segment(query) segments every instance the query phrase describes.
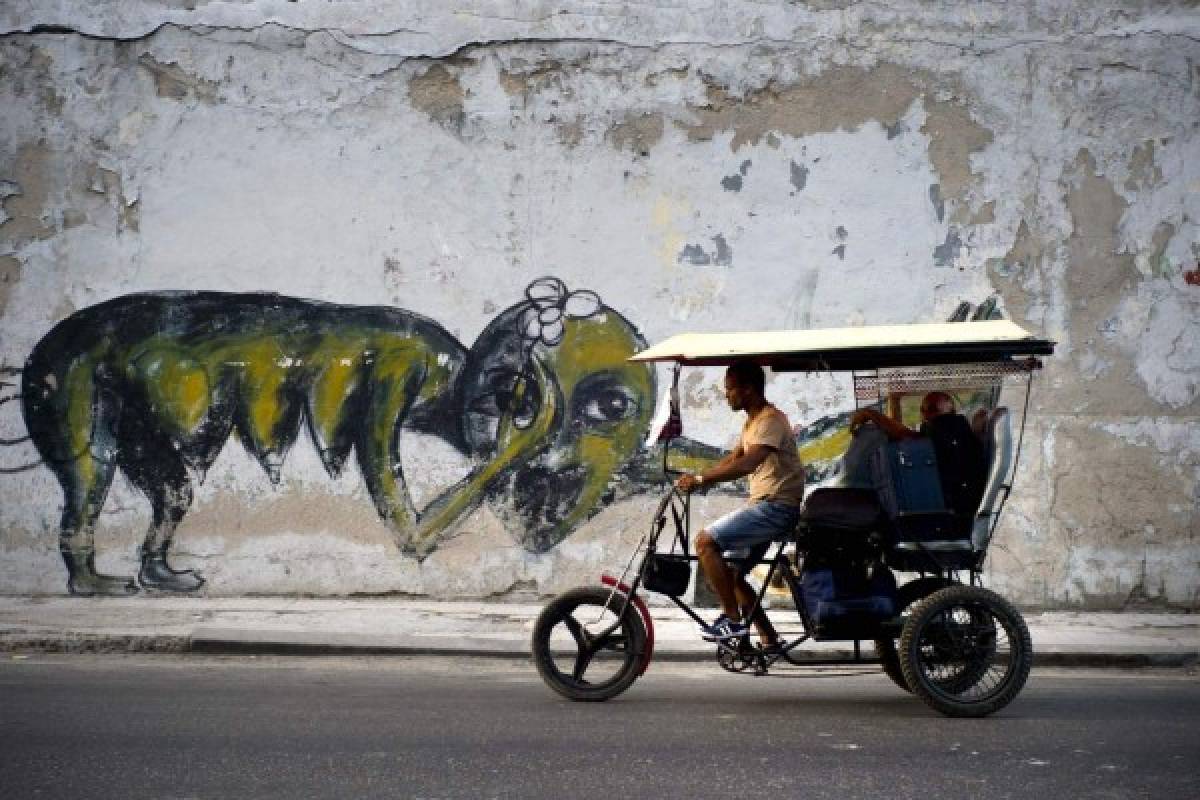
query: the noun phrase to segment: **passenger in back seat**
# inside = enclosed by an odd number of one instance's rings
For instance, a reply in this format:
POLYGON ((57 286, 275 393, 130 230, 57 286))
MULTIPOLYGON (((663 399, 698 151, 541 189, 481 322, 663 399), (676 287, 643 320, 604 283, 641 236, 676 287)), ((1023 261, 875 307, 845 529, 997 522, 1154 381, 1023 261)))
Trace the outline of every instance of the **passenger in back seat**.
POLYGON ((925 394, 920 407, 922 421, 920 431, 913 431, 902 423, 873 409, 861 409, 852 416, 849 427, 853 433, 866 422, 874 423, 892 440, 927 436, 932 440, 938 464, 938 470, 944 498, 948 508, 961 518, 964 524, 968 528, 981 500, 986 481, 987 463, 983 445, 966 418, 957 412, 954 399, 945 392, 936 391, 925 394))
POLYGON ((914 431, 899 421, 883 414, 876 409, 866 408, 858 410, 850 419, 850 429, 853 434, 863 424, 869 422, 874 424, 886 433, 889 439, 897 440, 927 435, 924 431, 925 426, 932 420, 941 415, 957 413, 955 403, 951 396, 944 392, 936 391, 926 394, 921 403, 920 410, 922 422, 922 430, 914 431))

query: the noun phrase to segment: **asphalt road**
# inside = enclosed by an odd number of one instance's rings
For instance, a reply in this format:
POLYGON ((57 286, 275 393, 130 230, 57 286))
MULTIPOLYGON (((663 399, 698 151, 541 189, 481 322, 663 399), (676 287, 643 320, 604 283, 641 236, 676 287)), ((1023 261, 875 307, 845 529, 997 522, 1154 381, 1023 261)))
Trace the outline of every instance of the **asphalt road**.
POLYGON ((1024 692, 1006 710, 980 721, 941 717, 881 676, 787 672, 763 678, 722 673, 715 665, 659 664, 619 699, 602 704, 569 703, 548 692, 527 662, 417 658, 301 658, 9 655, 0 664, 0 798, 30 798, 578 798, 870 798, 1200 798, 1200 676, 1179 670, 1151 672, 1035 670, 1024 692))

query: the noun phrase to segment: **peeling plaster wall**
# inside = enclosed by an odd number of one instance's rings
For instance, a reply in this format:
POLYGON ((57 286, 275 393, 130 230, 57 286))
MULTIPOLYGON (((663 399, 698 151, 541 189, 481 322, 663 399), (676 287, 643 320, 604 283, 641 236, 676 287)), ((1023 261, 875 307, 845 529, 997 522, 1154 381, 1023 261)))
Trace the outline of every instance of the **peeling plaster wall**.
MULTIPOLYGON (((1022 3, 584 3, 296 2, 44 3, 12 0, 0 12, 0 361, 20 366, 40 337, 71 312, 126 293, 159 290, 273 291, 339 303, 393 305, 431 318, 468 344, 540 274, 595 293, 654 340, 681 331, 883 324, 943 319, 958 302, 999 295, 1006 315, 1060 342, 1035 391, 1022 473, 989 558, 989 581, 1019 604, 1051 607, 1200 606, 1200 14, 1193 3, 1048 0, 1022 3)), ((180 561, 204 570, 212 594, 396 592, 450 597, 552 593, 616 564, 640 533, 654 498, 642 495, 610 505, 545 554, 522 550, 487 505, 470 514, 424 562, 400 554, 352 469, 333 481, 305 440, 293 449, 276 486, 236 444, 224 448, 176 537, 180 561)), ((62 592, 65 577, 56 542, 62 494, 48 469, 0 475, 0 593, 62 592)), ((139 492, 118 477, 96 530, 100 567, 131 574, 149 512, 139 492)), ((850 407, 847 386, 823 376, 775 376, 767 393, 799 423, 850 407)), ((737 429, 709 372, 684 382, 690 436, 726 447, 737 429)), ((403 453, 417 504, 463 475, 462 455, 432 438, 403 453)), ((0 405, 0 439, 25 435, 18 407, 0 405)), ((0 467, 36 459, 28 447, 0 447, 0 467)), ((716 514, 733 500, 709 497, 700 513, 716 514)))

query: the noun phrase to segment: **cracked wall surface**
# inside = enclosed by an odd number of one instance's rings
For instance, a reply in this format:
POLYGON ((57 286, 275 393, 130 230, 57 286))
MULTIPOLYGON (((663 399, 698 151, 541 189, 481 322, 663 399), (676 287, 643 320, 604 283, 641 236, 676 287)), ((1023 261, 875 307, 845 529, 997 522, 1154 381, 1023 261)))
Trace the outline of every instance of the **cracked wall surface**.
MULTIPOLYGON (((678 332, 917 322, 944 319, 958 303, 998 296, 1006 316, 1060 343, 1035 385, 1021 475, 988 563, 988 580, 1020 604, 1049 607, 1200 606, 1200 11, 1187 2, 869 3, 590 3, 439 2, 46 4, 14 0, 0 9, 0 362, 18 368, 49 329, 75 312, 124 294, 173 290, 264 291, 351 305, 387 305, 431 319, 468 347, 543 274, 594 293, 653 341, 678 332)), ((606 504, 548 551, 522 549, 495 503, 465 513, 436 552, 421 561, 399 551, 353 468, 332 480, 303 436, 274 484, 236 443, 221 450, 178 533, 179 561, 202 569, 214 594, 398 592, 453 597, 555 592, 616 564, 641 531, 654 497, 640 493, 606 504)), ((65 579, 57 542, 62 492, 47 468, 0 475, 0 593, 61 592, 65 579)), ((100 567, 129 574, 150 517, 141 492, 118 477, 95 530, 100 567)), ((827 376, 773 375, 767 394, 798 423, 814 423, 853 406, 847 384, 827 376)), ((418 506, 464 476, 464 453, 433 438, 406 446, 404 468, 418 506)), ((727 447, 737 428, 709 370, 683 384, 689 437, 727 447)), ((26 435, 19 407, 0 404, 0 440, 26 435)), ((0 447, 0 469, 38 460, 28 443, 0 447)), ((733 500, 708 498, 701 513, 716 513, 733 500)))

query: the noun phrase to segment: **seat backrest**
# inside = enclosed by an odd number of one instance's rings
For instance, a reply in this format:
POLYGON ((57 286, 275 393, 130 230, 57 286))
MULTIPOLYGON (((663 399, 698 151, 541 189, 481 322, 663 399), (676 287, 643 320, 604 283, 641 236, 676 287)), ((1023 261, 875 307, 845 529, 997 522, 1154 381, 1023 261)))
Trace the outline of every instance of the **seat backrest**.
POLYGON ((990 416, 986 426, 985 445, 988 465, 986 482, 980 506, 976 515, 972 531, 972 546, 977 553, 987 549, 992 530, 992 519, 1003 489, 1008 482, 1013 460, 1013 447, 1011 417, 1007 408, 999 406, 990 416))

